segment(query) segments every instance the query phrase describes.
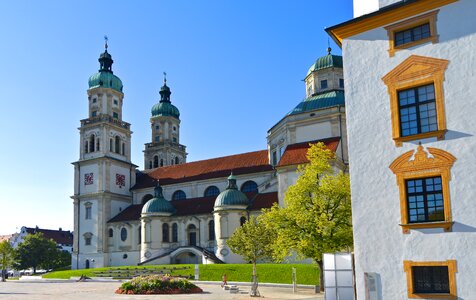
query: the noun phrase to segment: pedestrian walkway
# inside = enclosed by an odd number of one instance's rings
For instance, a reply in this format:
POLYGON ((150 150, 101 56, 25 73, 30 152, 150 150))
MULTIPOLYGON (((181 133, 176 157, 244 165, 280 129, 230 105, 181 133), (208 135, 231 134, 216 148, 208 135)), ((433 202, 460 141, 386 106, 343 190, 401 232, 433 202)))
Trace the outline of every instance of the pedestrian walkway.
MULTIPOLYGON (((197 284, 202 288, 204 292, 200 294, 166 295, 154 295, 153 297, 149 295, 123 295, 115 294, 114 291, 120 286, 121 282, 78 282, 67 280, 39 280, 35 281, 14 281, 0 282, 0 299, 44 300, 49 299, 83 300, 124 299, 162 299, 185 300, 199 299, 216 300, 227 300, 256 299, 248 295, 250 286, 238 286, 239 290, 238 294, 232 294, 222 289, 219 285, 213 284, 197 284)), ((316 299, 320 300, 324 299, 322 294, 314 294, 313 290, 309 289, 298 289, 297 293, 292 293, 292 288, 274 287, 258 287, 263 299, 316 299)))

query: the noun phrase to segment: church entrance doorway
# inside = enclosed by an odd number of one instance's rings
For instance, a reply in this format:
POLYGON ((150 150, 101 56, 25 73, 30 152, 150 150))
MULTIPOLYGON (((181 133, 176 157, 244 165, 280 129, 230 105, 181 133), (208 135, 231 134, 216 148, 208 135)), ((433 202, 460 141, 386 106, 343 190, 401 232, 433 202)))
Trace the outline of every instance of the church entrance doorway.
POLYGON ((90 268, 90 261, 87 259, 85 262, 85 268, 88 269, 90 268))
POLYGON ((201 257, 192 252, 190 252, 186 251, 179 254, 173 259, 173 263, 176 264, 200 264, 201 262, 201 257))
POLYGON ((189 245, 192 246, 196 246, 197 244, 197 229, 195 225, 191 224, 190 224, 187 229, 188 233, 189 245))

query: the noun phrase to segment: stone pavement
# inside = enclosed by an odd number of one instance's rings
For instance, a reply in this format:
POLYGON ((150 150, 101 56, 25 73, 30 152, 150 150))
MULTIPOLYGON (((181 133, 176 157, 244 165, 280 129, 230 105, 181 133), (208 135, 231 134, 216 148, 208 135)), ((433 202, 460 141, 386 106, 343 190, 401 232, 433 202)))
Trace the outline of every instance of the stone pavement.
MULTIPOLYGON (((178 295, 120 295, 113 292, 120 286, 121 282, 78 282, 67 280, 62 281, 44 280, 38 280, 36 281, 14 281, 0 282, 0 299, 27 299, 44 300, 48 299, 87 300, 120 299, 126 300, 135 299, 162 299, 185 300, 197 299, 218 300, 224 300, 231 299, 235 300, 248 299, 260 299, 248 296, 249 286, 239 286, 240 290, 240 294, 231 294, 227 291, 224 291, 218 284, 198 284, 205 292, 200 294, 178 295)), ((272 287, 259 287, 260 293, 263 299, 324 299, 322 294, 315 294, 311 289, 298 289, 297 293, 293 295, 292 288, 272 287)))

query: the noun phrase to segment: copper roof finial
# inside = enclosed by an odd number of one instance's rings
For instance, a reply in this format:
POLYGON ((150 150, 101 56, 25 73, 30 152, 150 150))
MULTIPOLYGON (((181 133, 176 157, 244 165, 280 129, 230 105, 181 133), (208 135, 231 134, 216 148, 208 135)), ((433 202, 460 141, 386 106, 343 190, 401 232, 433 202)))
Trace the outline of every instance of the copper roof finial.
POLYGON ((105 49, 107 53, 108 45, 108 39, 107 35, 104 36, 105 44, 105 49))
POLYGON ((167 82, 166 75, 167 75, 166 72, 163 72, 164 78, 164 85, 166 85, 166 80, 167 82))

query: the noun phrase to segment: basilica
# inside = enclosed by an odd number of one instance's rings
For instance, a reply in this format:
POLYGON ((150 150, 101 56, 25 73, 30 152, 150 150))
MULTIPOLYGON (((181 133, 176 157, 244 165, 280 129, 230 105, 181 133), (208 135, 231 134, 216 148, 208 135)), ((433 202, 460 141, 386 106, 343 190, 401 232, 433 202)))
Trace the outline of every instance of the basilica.
POLYGON ((131 161, 131 135, 130 124, 124 121, 122 107, 125 100, 122 81, 112 71, 113 60, 106 43, 105 51, 99 57, 100 70, 90 77, 87 93, 89 115, 80 122, 80 156, 74 164, 74 234, 72 268, 77 269, 109 266, 184 263, 242 263, 242 258, 230 251, 225 241, 252 215, 260 214, 261 209, 270 207, 276 203, 282 206, 285 192, 297 180, 296 166, 307 163, 306 153, 310 143, 321 141, 336 154, 335 169, 347 170, 348 164, 342 57, 328 53, 314 61, 304 78, 306 95, 302 101, 296 101, 288 114, 276 118, 277 122, 271 125, 267 133, 267 146, 264 150, 188 162, 186 148, 180 137, 180 110, 172 103, 171 90, 165 79, 160 91, 160 101, 152 107, 150 116, 151 140, 145 142, 143 171, 131 161))

